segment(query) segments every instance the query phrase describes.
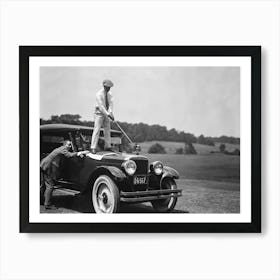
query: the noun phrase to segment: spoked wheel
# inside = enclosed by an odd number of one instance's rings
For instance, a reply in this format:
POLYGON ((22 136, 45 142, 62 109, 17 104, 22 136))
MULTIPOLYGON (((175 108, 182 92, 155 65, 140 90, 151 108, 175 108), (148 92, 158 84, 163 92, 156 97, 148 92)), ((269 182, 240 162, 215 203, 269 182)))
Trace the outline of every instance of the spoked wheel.
POLYGON ((95 182, 92 189, 92 204, 94 209, 96 213, 104 213, 106 214, 115 213, 119 210, 120 200, 119 191, 116 185, 113 180, 109 177, 105 175, 101 175, 103 176, 98 177, 95 182))
MULTIPOLYGON (((163 213, 170 212, 174 209, 177 202, 177 197, 170 197, 170 198, 153 201, 151 202, 154 209, 158 212, 163 213)), ((169 189, 176 190, 177 188, 176 182, 171 178, 165 178, 162 183, 162 189, 169 189)))

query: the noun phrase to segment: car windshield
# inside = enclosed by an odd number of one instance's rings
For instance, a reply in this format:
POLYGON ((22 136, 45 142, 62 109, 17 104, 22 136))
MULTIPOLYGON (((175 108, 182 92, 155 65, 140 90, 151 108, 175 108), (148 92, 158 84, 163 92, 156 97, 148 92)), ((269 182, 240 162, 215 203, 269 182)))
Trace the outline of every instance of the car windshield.
MULTIPOLYGON (((75 146, 76 146, 78 151, 89 150, 90 150, 91 140, 92 135, 87 135, 80 132, 77 132, 75 135, 75 146)), ((122 142, 120 137, 111 137, 111 146, 113 151, 118 152, 120 151, 121 143, 122 142)), ((104 143, 105 145, 104 137, 100 136, 102 137, 99 138, 98 145, 99 150, 104 150, 104 143)))
POLYGON ((78 151, 80 151, 89 150, 90 148, 91 139, 86 135, 81 134, 83 133, 77 132, 75 135, 75 143, 78 151))

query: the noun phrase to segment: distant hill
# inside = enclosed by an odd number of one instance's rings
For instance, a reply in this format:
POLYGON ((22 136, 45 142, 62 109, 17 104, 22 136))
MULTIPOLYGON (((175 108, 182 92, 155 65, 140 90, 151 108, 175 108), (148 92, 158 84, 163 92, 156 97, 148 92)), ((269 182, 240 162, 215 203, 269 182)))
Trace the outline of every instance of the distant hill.
MULTIPOLYGON (((175 154, 176 150, 180 148, 184 148, 184 142, 180 142, 160 141, 146 141, 148 142, 144 142, 140 143, 141 149, 141 153, 148 153, 149 148, 153 145, 153 144, 158 143, 164 147, 167 154, 175 154)), ((217 142, 216 142, 214 146, 205 145, 201 144, 194 143, 193 145, 198 154, 203 155, 209 154, 212 152, 219 152, 219 147, 221 143, 217 142)), ((226 144, 226 150, 230 152, 234 151, 235 149, 239 149, 240 151, 240 145, 238 144, 226 144)))
MULTIPOLYGON (((213 137, 209 137, 202 135, 197 137, 191 133, 176 130, 175 128, 169 129, 165 126, 157 125, 150 125, 143 123, 136 123, 118 122, 124 130, 133 141, 139 143, 151 141, 161 141, 188 143, 196 143, 204 145, 209 145, 209 147, 215 148, 215 143, 217 142, 221 143, 236 144, 240 144, 240 138, 233 137, 227 136, 213 137)), ((61 115, 52 115, 50 119, 40 119, 40 124, 60 123, 82 125, 91 127, 95 126, 93 121, 82 121, 80 115, 76 114, 63 114, 61 115)), ((112 129, 119 130, 117 126, 112 122, 112 129)))

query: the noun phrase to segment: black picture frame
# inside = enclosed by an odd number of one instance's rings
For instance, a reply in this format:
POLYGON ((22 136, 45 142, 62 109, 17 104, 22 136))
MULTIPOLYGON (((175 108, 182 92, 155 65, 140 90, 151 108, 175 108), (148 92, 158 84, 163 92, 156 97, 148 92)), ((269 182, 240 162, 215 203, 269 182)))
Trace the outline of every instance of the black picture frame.
POLYGON ((245 232, 257 233, 261 232, 261 46, 19 46, 19 105, 20 127, 20 221, 20 232, 25 233, 39 233, 43 232, 62 233, 86 232, 97 233, 198 233, 240 233, 245 232), (29 221, 29 58, 34 56, 148 56, 247 56, 251 58, 251 183, 251 223, 33 223, 29 221))

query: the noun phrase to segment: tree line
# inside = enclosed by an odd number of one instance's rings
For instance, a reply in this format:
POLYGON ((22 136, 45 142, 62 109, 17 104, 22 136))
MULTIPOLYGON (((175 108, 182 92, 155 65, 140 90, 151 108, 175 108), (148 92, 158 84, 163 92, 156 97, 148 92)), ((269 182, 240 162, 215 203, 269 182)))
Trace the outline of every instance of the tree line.
MULTIPOLYGON (((197 143, 201 144, 214 146, 216 142, 228 143, 233 144, 240 144, 240 138, 226 136, 214 137, 205 137, 203 134, 197 137, 193 134, 184 132, 185 131, 179 131, 174 128, 168 130, 166 126, 156 125, 150 125, 143 123, 136 123, 118 122, 123 129, 133 141, 139 143, 147 141, 166 141, 190 143, 197 143)), ((81 120, 81 116, 77 114, 62 114, 60 115, 53 115, 48 119, 40 119, 40 124, 47 124, 60 123, 80 125, 92 127, 94 126, 94 122, 92 121, 81 120)), ((119 130, 115 123, 112 123, 111 128, 114 129, 119 130)))

